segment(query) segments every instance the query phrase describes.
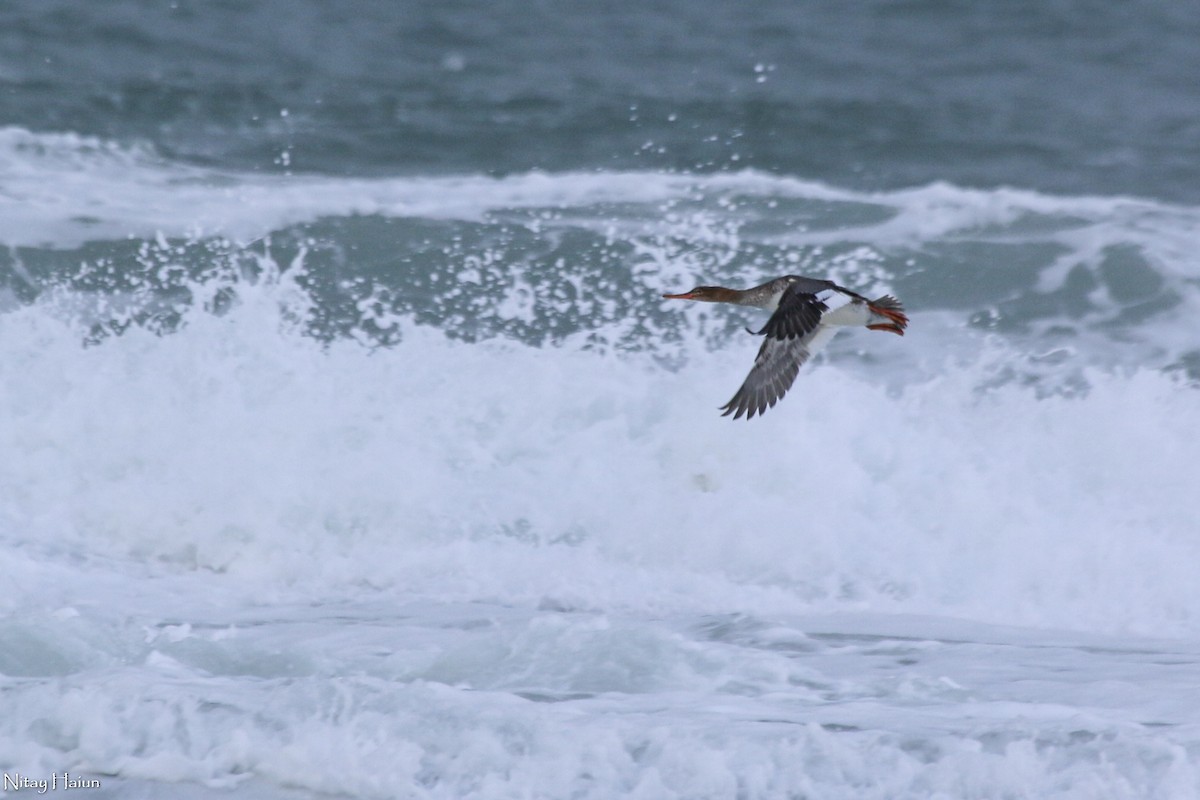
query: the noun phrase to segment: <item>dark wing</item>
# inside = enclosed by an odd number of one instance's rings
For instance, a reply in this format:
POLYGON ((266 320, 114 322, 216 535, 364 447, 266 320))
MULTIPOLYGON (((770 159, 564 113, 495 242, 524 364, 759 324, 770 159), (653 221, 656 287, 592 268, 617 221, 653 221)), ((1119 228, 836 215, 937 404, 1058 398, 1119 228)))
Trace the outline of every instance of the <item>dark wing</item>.
POLYGON ((808 342, 811 337, 777 338, 768 335, 761 347, 753 367, 742 385, 729 402, 722 408, 724 416, 732 414, 736 420, 744 415, 749 419, 775 405, 791 387, 801 367, 809 357, 808 342))
POLYGON ((838 293, 854 298, 866 299, 829 281, 800 278, 784 293, 776 310, 758 334, 766 337, 747 378, 731 400, 722 409, 724 415, 733 414, 735 420, 744 415, 749 419, 775 405, 791 387, 801 367, 809 358, 813 350, 820 348, 834 332, 829 327, 821 329, 821 322, 829 307, 826 301, 838 293))
MULTIPOLYGON (((815 331, 829 307, 817 293, 801 291, 794 285, 783 294, 778 307, 758 334, 765 335, 770 339, 793 339, 805 337, 815 331)), ((831 292, 823 292, 827 297, 831 292)))

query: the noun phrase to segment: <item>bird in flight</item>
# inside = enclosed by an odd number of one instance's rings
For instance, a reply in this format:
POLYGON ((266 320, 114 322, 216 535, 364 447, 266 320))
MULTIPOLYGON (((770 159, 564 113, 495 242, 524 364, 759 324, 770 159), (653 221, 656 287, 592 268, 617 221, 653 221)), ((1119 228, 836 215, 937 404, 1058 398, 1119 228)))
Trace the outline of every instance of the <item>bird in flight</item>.
POLYGON ((839 327, 856 326, 903 335, 909 321, 900 302, 888 294, 873 301, 831 281, 787 274, 750 289, 740 290, 716 286, 699 286, 687 292, 662 295, 667 299, 719 302, 762 308, 773 312, 763 328, 753 334, 766 336, 752 368, 733 398, 721 408, 724 416, 752 418, 774 406, 790 388, 803 364, 833 337, 839 327))

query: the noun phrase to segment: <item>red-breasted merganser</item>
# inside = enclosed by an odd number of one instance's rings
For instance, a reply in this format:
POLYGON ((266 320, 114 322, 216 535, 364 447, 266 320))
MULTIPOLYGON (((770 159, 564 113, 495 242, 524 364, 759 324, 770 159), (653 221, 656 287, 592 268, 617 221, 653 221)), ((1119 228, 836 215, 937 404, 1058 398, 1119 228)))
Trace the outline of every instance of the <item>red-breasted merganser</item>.
POLYGON ((791 387, 801 366, 843 326, 856 326, 903 335, 909 321, 900 302, 888 294, 872 301, 831 281, 788 274, 749 289, 738 290, 715 286, 699 286, 685 293, 663 294, 663 298, 729 303, 766 309, 774 313, 757 334, 766 337, 758 353, 754 366, 733 398, 722 408, 724 416, 732 413, 735 419, 745 416, 749 419, 775 405, 791 387))

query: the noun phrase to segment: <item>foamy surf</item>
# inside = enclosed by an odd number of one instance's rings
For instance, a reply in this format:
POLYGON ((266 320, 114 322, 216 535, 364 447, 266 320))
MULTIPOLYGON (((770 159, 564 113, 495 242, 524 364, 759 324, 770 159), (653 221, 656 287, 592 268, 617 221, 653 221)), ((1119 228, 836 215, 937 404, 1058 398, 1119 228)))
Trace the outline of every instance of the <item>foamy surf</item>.
POLYGON ((1187 797, 1198 785, 1199 533, 1191 507, 1196 375, 1183 319, 1195 310, 1194 265, 1184 256, 1196 211, 1146 201, 967 190, 943 184, 875 195, 763 175, 572 174, 369 180, 236 174, 171 163, 148 150, 7 130, 5 192, 24 217, 8 217, 0 340, 0 542, 7 556, 0 613, 0 766, 7 773, 96 777, 109 797, 151 796, 169 781, 194 797, 834 797, 1187 797), (905 338, 850 332, 801 375, 785 402, 748 426, 719 418, 756 350, 738 313, 666 308, 657 296, 715 276, 735 285, 790 270, 828 276, 866 291, 894 291, 914 313, 905 338))
POLYGON ((1149 370, 1121 376, 1093 370, 1084 395, 1046 397, 1015 383, 980 391, 987 374, 980 365, 952 364, 941 377, 896 388, 826 365, 805 372, 791 398, 756 425, 720 425, 715 408, 733 388, 748 356, 731 348, 692 359, 683 371, 663 372, 649 356, 603 354, 575 347, 535 348, 503 342, 469 345, 411 326, 398 346, 373 352, 351 341, 325 346, 280 324, 275 286, 260 286, 226 316, 198 315, 168 337, 133 331, 96 347, 80 348, 75 329, 32 307, 0 317, 6 348, 2 389, 5 507, 20 524, 8 534, 33 545, 242 576, 269 592, 353 586, 405 587, 447 600, 566 597, 572 606, 701 610, 719 597, 757 612, 832 606, 962 614, 989 622, 1159 634, 1194 632, 1198 593, 1188 574, 1198 554, 1187 507, 1195 397, 1177 378, 1149 370), (515 576, 492 569, 505 552, 515 576), (635 586, 620 577, 649 570, 635 586))
POLYGON ((786 271, 826 276, 868 293, 893 290, 916 312, 948 311, 940 347, 957 348, 958 326, 998 334, 1024 352, 1021 373, 1053 373, 1068 365, 1147 366, 1196 372, 1197 353, 1188 322, 1200 312, 1192 247, 1200 225, 1198 209, 1133 198, 1057 197, 1016 189, 974 190, 940 184, 889 192, 858 192, 752 171, 711 175, 621 172, 353 179, 239 173, 171 162, 152 151, 70 134, 37 134, 11 127, 0 131, 0 156, 6 171, 0 199, 0 236, 10 249, 0 259, 9 287, 0 291, 0 307, 9 307, 59 285, 80 293, 99 290, 116 302, 131 282, 145 291, 142 301, 158 309, 202 283, 215 292, 214 270, 228 274, 299 260, 309 267, 308 290, 326 335, 366 335, 389 342, 387 319, 408 317, 471 338, 499 335, 536 343, 593 335, 624 349, 655 349, 671 360, 684 356, 677 342, 700 335, 715 346, 743 325, 741 319, 707 309, 662 310, 660 293, 713 279, 744 286, 786 271), (380 324, 363 325, 372 312, 380 324))

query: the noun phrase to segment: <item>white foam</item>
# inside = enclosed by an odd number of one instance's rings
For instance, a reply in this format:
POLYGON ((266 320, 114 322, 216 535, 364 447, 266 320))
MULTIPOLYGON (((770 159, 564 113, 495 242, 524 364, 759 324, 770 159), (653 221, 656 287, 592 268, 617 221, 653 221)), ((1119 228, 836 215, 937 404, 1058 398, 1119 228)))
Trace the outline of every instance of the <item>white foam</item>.
POLYGON ((1192 645, 1143 644, 1131 632, 1196 637, 1198 539, 1189 503, 1189 434, 1197 422, 1192 392, 1155 373, 1095 374, 1086 397, 1041 399, 1013 384, 980 396, 972 369, 896 393, 828 364, 805 373, 788 401, 751 425, 718 418, 717 408, 745 368, 743 352, 699 353, 681 373, 661 372, 646 358, 495 342, 472 347, 408 325, 401 346, 372 353, 345 342, 325 348, 278 325, 279 287, 262 286, 225 318, 198 316, 166 338, 136 331, 87 349, 40 305, 0 316, 0 509, 0 540, 7 552, 0 645, 6 713, 0 723, 0 768, 31 774, 95 775, 121 797, 180 781, 194 797, 350 796, 764 798, 801 793, 834 798, 929 796, 1186 797, 1198 788, 1192 645), (1063 646, 1064 637, 986 632, 983 621, 1123 634, 1063 646), (913 611, 970 621, 930 624, 898 616, 913 611))
MULTIPOLYGON (((705 619, 697 626, 669 620, 522 610, 480 604, 322 607, 307 605, 251 610, 253 627, 195 630, 176 642, 172 626, 159 624, 156 638, 109 627, 105 642, 128 650, 124 666, 7 687, 6 715, 0 722, 0 764, 37 776, 59 772, 100 775, 104 788, 125 795, 143 781, 192 783, 192 796, 277 797, 289 786, 306 797, 332 792, 357 797, 555 797, 770 798, 803 792, 833 798, 1034 796, 1059 797, 1185 797, 1200 784, 1194 756, 1200 746, 1189 685, 1198 651, 1173 644, 992 629, 972 623, 850 615, 773 623, 735 614, 705 619)), ((173 611, 202 618, 222 603, 210 595, 204 602, 190 596, 173 611)), ((46 639, 79 637, 60 622, 35 620, 46 639)), ((0 629, 0 644, 14 641, 0 629)))
MULTIPOLYGON (((737 231, 747 212, 738 208, 743 195, 873 207, 882 214, 876 222, 856 226, 851 222, 813 230, 800 226, 787 235, 763 234, 761 238, 784 243, 818 245, 856 241, 882 248, 918 248, 929 241, 966 235, 1013 240, 1026 236, 1061 243, 1089 260, 1106 245, 1131 241, 1150 250, 1151 257, 1195 275, 1189 255, 1200 221, 1198 209, 1126 197, 1060 197, 1012 188, 977 190, 940 183, 888 192, 860 192, 796 178, 753 171, 697 175, 645 172, 526 173, 500 178, 472 175, 436 177, 417 176, 353 179, 320 176, 244 173, 193 166, 164 159, 147 146, 129 145, 68 133, 36 133, 11 126, 0 130, 0 241, 10 246, 49 245, 64 247, 103 238, 218 235, 246 242, 284 227, 333 215, 378 214, 385 216, 475 220, 492 211, 548 207, 580 210, 603 204, 661 204, 661 221, 622 219, 618 208, 592 218, 574 213, 569 222, 611 232, 677 231, 685 225, 692 239, 735 248, 740 238, 756 238, 737 231), (678 212, 675 205, 715 199, 714 210, 678 212), (1029 229, 1004 230, 1033 216, 1050 221, 1029 229)), ((531 221, 531 225, 554 224, 549 219, 531 221)))
MULTIPOLYGON (((828 364, 806 370, 784 404, 753 425, 720 419, 716 411, 745 371, 747 354, 733 349, 698 356, 677 374, 660 370, 649 357, 602 355, 571 347, 536 349, 498 341, 469 346, 409 325, 402 345, 373 353, 346 341, 324 347, 281 326, 278 307, 286 286, 245 287, 243 305, 223 318, 196 313, 184 330, 164 338, 136 330, 98 347, 80 349, 76 332, 37 306, 0 316, 0 411, 0 495, 6 540, 184 570, 215 569, 254 595, 341 592, 363 584, 448 600, 501 599, 530 604, 547 595, 581 607, 798 611, 838 607, 966 615, 986 621, 1108 631, 1195 633, 1200 590, 1191 573, 1200 551, 1190 498, 1190 433, 1198 423, 1194 392, 1157 372, 1091 373, 1085 396, 1042 398, 1015 384, 980 393, 984 374, 969 365, 899 391, 828 364)), ((923 332, 876 343, 881 347, 922 347, 923 332)))
POLYGON ((415 177, 375 179, 350 179, 303 175, 262 175, 196 167, 165 160, 146 147, 130 147, 74 134, 37 134, 11 127, 0 129, 0 240, 11 246, 51 245, 65 248, 88 240, 105 239, 219 235, 240 241, 252 240, 283 227, 334 215, 374 214, 431 218, 477 219, 488 210, 614 202, 653 202, 686 195, 695 180, 684 176, 636 173, 574 173, 563 176, 532 173, 496 180, 485 176, 415 177))
MULTIPOLYGON (((402 343, 373 351, 342 339, 323 345, 295 330, 308 300, 294 282, 299 266, 237 285, 238 304, 222 317, 191 309, 181 330, 162 337, 137 328, 85 349, 73 297, 62 291, 0 315, 0 546, 6 554, 0 598, 0 769, 101 775, 113 796, 154 796, 164 782, 190 782, 189 796, 529 797, 1191 797, 1200 792, 1194 675, 1200 626, 1200 532, 1192 509, 1196 391, 1154 369, 1087 370, 1085 392, 1051 397, 993 374, 1027 358, 1007 340, 974 338, 954 313, 922 313, 904 337, 872 337, 872 352, 894 364, 913 352, 923 377, 897 382, 883 369, 836 360, 806 368, 783 404, 750 424, 720 418, 717 409, 742 379, 753 351, 744 337, 710 353, 694 324, 676 344, 685 367, 664 371, 653 352, 593 351, 583 341, 536 348, 500 340, 467 345, 397 317, 402 343)), ((238 239, 327 214, 378 213, 473 218, 495 208, 694 198, 695 189, 890 205, 898 212, 854 241, 895 241, 1014 221, 1045 204, 1060 218, 1095 203, 1093 222, 1053 229, 1081 253, 1114 215, 1165 260, 1164 275, 1183 286, 1191 269, 1178 253, 1192 213, 1155 230, 1166 209, 1124 200, 1051 198, 1018 192, 975 193, 941 185, 874 197, 771 176, 582 175, 363 180, 226 175, 163 162, 148 151, 9 129, 0 132, 0 236, 6 243, 68 245, 94 236, 217 233, 238 239)), ((697 264, 649 237, 635 238, 643 272, 682 283, 697 264)), ((702 210, 677 222, 722 254, 738 248, 738 224, 702 210)), ((654 226, 637 215, 587 224, 654 226)), ((519 317, 529 309, 513 296, 499 313, 519 317)))

